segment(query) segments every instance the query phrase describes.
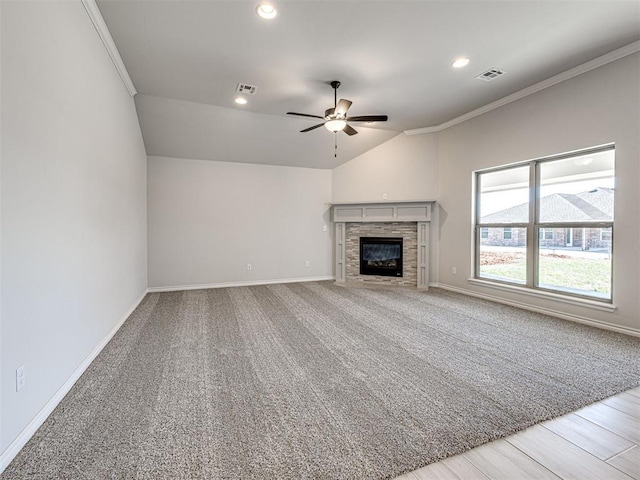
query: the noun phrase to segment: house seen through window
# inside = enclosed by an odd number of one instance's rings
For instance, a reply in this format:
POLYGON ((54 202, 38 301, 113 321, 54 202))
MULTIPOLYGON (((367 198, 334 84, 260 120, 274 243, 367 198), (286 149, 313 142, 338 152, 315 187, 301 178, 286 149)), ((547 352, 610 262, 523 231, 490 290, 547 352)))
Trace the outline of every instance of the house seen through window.
POLYGON ((517 165, 476 172, 476 193, 475 278, 608 301, 612 301, 612 258, 615 164, 614 147, 611 145, 522 163, 517 165))

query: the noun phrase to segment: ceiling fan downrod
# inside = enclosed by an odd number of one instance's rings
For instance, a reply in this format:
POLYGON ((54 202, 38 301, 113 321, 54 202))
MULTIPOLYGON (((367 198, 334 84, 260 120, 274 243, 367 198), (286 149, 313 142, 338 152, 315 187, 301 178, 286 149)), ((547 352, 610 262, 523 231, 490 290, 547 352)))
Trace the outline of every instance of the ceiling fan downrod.
POLYGON ((334 89, 334 114, 337 107, 337 90, 341 84, 339 81, 335 81, 335 80, 330 82, 331 87, 334 89))

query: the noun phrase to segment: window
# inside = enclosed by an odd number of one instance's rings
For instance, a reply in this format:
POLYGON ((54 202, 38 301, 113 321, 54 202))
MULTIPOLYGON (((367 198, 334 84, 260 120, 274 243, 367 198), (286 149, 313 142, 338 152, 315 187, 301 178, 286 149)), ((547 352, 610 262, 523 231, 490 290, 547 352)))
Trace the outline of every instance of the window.
POLYGON ((475 278, 612 302, 612 251, 614 199, 615 155, 613 144, 577 152, 527 162, 511 166, 476 172, 476 195, 475 278))
POLYGON ((548 228, 540 228, 539 231, 539 239, 542 240, 553 240, 553 230, 548 228))

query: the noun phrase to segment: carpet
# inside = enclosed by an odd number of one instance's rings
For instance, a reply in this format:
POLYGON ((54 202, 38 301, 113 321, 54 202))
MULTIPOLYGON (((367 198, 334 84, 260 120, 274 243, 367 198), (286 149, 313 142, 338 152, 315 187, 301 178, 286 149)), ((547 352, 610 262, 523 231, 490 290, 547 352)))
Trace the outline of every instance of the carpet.
POLYGON ((149 294, 3 474, 3 478, 58 479, 138 478, 149 479, 377 479, 393 477, 571 411, 640 384, 640 339, 436 289, 424 293, 409 289, 345 288, 328 281, 149 294))

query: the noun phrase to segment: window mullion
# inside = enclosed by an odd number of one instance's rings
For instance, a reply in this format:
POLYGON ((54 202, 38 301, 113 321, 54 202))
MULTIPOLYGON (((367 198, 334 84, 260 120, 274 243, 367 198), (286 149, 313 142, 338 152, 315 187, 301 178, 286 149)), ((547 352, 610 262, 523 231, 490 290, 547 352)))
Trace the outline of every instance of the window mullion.
POLYGON ((475 225, 473 234, 474 238, 474 277, 478 277, 480 270, 480 249, 481 237, 479 225, 481 221, 481 198, 480 175, 476 174, 475 179, 474 191, 475 199, 475 225))
POLYGON ((539 181, 536 161, 530 164, 529 177, 529 221, 527 227, 527 238, 526 259, 527 269, 526 282, 527 286, 532 287, 537 284, 537 249, 538 247, 536 225, 539 200, 539 181))

